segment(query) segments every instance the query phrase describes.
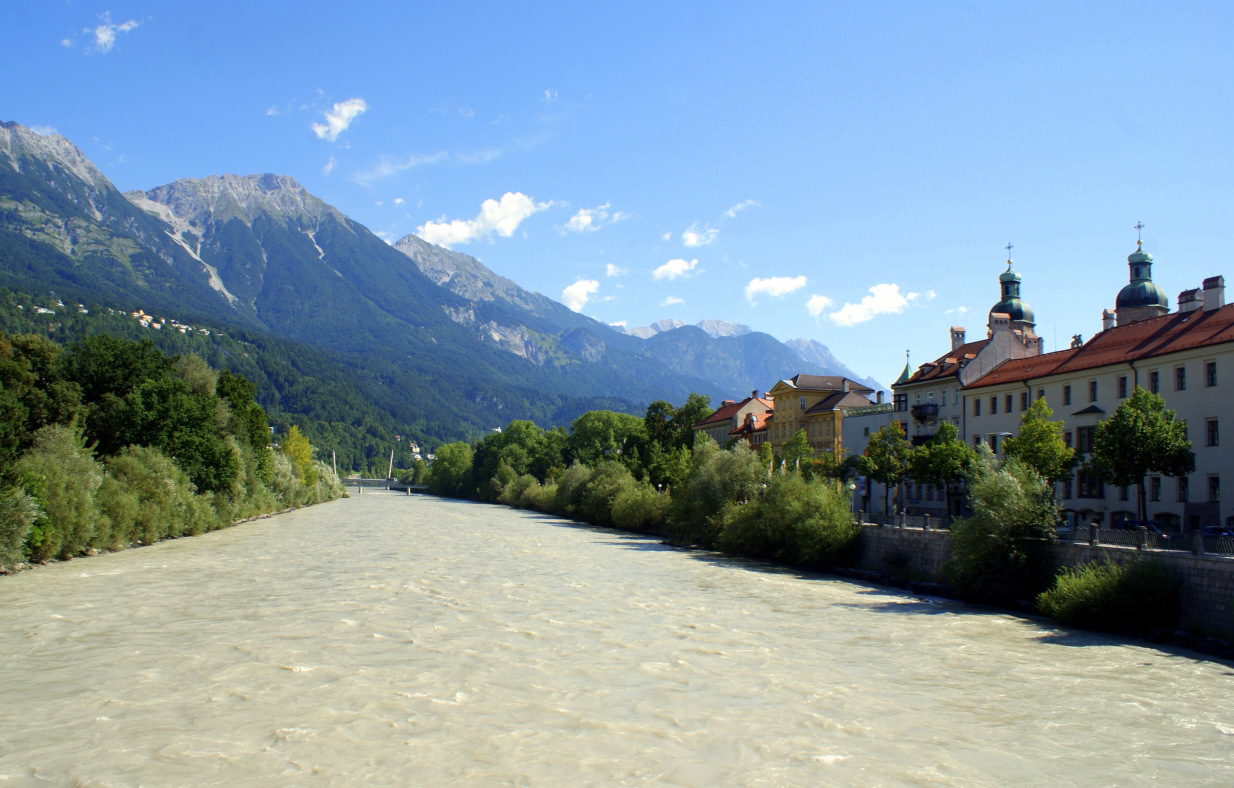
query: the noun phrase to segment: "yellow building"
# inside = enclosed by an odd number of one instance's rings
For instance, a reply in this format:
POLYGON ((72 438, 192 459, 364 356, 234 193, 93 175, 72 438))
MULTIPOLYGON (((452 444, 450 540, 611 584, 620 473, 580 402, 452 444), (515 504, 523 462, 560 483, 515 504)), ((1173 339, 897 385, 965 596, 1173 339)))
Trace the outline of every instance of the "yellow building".
MULTIPOLYGON (((842 409, 874 404, 868 397, 874 393, 873 389, 843 377, 800 374, 788 379, 780 381, 765 394, 774 401, 774 412, 767 420, 768 441, 776 452, 780 452, 784 444, 800 429, 804 429, 810 446, 814 449, 815 456, 841 457, 842 409)), ((877 399, 881 402, 881 392, 877 399)))

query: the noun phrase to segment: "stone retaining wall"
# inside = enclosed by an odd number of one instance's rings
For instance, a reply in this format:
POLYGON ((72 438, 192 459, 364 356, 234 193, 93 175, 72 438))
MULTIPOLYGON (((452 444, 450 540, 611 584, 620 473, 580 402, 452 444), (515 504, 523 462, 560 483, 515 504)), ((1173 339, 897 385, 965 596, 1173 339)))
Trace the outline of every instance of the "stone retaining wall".
MULTIPOLYGON (((1173 551, 1141 550, 1131 547, 1062 542, 1055 547, 1055 569, 1108 559, 1121 564, 1140 559, 1151 558, 1161 560, 1182 579, 1182 625, 1227 638, 1234 636, 1234 556, 1198 555, 1173 551)), ((947 581, 942 569, 950 556, 950 532, 866 524, 862 536, 859 568, 910 580, 947 581)))

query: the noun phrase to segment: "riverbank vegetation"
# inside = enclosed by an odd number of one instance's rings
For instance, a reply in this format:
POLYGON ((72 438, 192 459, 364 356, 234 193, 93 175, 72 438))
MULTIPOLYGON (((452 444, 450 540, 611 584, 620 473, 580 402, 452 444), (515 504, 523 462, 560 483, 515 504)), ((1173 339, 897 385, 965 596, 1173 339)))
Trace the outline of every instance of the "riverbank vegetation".
POLYGON ((248 517, 340 497, 344 489, 331 469, 312 458, 312 448, 294 426, 283 437, 282 446, 271 446, 266 414, 254 399, 254 386, 242 376, 213 370, 197 356, 167 356, 148 342, 134 342, 103 335, 90 336, 65 348, 37 335, 0 335, 0 567, 57 559, 214 530, 248 517))
POLYGON ((849 558, 860 532, 850 513, 850 496, 842 481, 853 469, 813 457, 803 433, 785 448, 793 452, 792 461, 773 455, 768 445, 756 453, 742 440, 722 448, 704 434, 696 438, 692 426, 711 412, 707 398, 693 394, 680 407, 661 400, 651 404, 643 418, 607 411, 590 411, 574 421, 569 429, 543 430, 529 421, 516 421, 473 445, 459 442, 440 447, 425 480, 434 494, 506 504, 634 532, 658 534, 675 543, 811 567, 830 566, 849 558))

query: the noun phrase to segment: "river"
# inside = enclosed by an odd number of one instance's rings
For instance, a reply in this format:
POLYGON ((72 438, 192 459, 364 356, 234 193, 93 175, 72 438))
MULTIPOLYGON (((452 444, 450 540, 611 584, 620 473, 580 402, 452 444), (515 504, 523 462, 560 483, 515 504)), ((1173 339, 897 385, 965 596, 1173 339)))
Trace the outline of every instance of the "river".
POLYGON ((899 786, 1234 785, 1234 672, 1230 665, 937 600, 660 545, 654 540, 570 524, 551 517, 476 504, 372 492, 205 535, 42 568, 0 580, 0 785, 772 785, 899 786))

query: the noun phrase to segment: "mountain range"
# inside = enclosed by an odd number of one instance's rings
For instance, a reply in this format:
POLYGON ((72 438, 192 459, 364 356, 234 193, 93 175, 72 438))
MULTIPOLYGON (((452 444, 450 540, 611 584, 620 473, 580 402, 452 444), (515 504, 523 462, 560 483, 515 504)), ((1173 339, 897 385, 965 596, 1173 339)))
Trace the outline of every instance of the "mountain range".
POLYGON ((879 387, 849 370, 816 341, 794 340, 788 344, 735 323, 708 320, 694 327, 667 321, 628 331, 600 323, 496 274, 472 257, 407 236, 391 246, 284 175, 210 176, 122 194, 74 144, 59 135, 41 135, 12 122, 0 124, 0 284, 13 289, 84 301, 268 334, 330 353, 332 360, 369 375, 379 365, 384 379, 394 370, 418 414, 415 429, 434 436, 472 437, 516 417, 561 424, 590 407, 602 406, 638 413, 653 399, 681 402, 692 391, 727 399, 801 372, 843 375, 879 387))

